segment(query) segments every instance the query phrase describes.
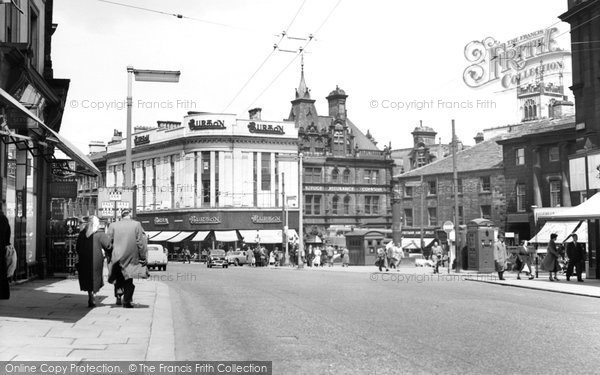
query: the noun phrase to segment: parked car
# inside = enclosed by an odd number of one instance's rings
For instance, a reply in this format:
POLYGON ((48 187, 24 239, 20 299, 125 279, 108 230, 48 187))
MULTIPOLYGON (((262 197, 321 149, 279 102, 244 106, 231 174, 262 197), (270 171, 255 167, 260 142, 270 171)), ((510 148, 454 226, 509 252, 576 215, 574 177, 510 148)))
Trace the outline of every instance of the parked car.
POLYGON ((244 264, 247 264, 246 252, 244 251, 231 251, 227 254, 226 259, 229 265, 230 264, 235 264, 236 266, 240 266, 244 264))
POLYGON ((226 259, 226 255, 224 250, 216 249, 218 250, 211 250, 208 258, 207 267, 211 268, 215 266, 220 266, 224 268, 228 268, 228 263, 226 259))
POLYGON ((162 245, 156 244, 148 244, 147 247, 148 252, 147 257, 147 267, 150 269, 166 270, 168 262, 168 258, 167 249, 164 249, 162 245))

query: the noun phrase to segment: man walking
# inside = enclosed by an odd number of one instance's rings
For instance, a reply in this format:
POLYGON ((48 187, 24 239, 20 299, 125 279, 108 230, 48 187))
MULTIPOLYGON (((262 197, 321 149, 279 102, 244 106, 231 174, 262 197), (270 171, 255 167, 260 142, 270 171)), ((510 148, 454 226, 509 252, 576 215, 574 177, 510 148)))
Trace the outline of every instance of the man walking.
POLYGON ((133 277, 147 278, 146 272, 143 266, 146 264, 147 251, 145 234, 140 223, 131 218, 131 214, 129 210, 123 210, 122 215, 122 220, 111 224, 108 229, 107 233, 113 244, 113 249, 109 266, 109 276, 108 281, 115 284, 115 290, 116 304, 121 305, 125 308, 133 308, 132 300, 135 287, 133 283, 133 277))
POLYGON ((505 238, 503 233, 499 233, 497 238, 499 239, 494 243, 493 255, 495 263, 495 268, 498 273, 499 280, 505 280, 503 276, 507 266, 508 257, 509 257, 506 247, 504 243, 505 238))
POLYGON ((569 258, 566 275, 566 280, 570 282, 570 278, 573 273, 573 269, 575 266, 575 271, 577 278, 577 282, 583 282, 582 275, 584 265, 585 261, 585 256, 586 252, 582 244, 577 242, 578 238, 577 234, 572 234, 572 242, 568 243, 566 250, 568 258, 569 258))

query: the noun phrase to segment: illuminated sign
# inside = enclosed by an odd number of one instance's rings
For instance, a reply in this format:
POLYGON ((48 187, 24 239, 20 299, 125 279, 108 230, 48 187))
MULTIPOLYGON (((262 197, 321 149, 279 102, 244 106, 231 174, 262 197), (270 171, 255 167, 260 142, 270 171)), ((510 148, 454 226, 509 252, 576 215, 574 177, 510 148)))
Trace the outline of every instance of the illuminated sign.
POLYGON ((216 129, 220 130, 226 128, 225 124, 223 120, 210 120, 212 119, 204 120, 199 120, 189 119, 188 125, 190 130, 205 130, 216 129))
POLYGON ((498 81, 506 88, 519 85, 528 79, 554 71, 563 71, 564 67, 563 58, 571 53, 558 47, 553 35, 559 30, 556 28, 548 28, 529 33, 502 43, 491 37, 486 38, 480 41, 473 41, 466 45, 464 51, 464 56, 470 64, 463 73, 463 79, 467 86, 474 88, 481 87, 498 81))
POLYGON ((149 134, 145 135, 139 136, 135 136, 134 140, 134 144, 136 145, 149 144, 150 142, 149 134))
POLYGON ((277 134, 280 135, 285 133, 284 129, 282 125, 264 124, 258 124, 252 121, 248 123, 248 128, 251 133, 277 134))

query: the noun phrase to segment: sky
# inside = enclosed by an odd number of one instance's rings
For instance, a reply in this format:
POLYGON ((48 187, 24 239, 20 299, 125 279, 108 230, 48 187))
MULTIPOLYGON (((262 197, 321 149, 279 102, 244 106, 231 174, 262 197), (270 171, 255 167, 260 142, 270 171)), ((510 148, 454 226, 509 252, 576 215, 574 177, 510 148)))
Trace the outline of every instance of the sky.
MULTIPOLYGON (((125 132, 126 124, 127 68, 182 71, 179 83, 133 82, 133 126, 155 126, 158 120, 181 121, 188 111, 236 113, 239 118, 248 118, 247 109, 262 107, 262 120, 279 121, 288 117, 300 75, 300 59, 297 53, 272 50, 282 31, 295 38, 315 37, 309 42, 284 38, 278 49, 294 51, 305 45, 304 64, 305 77, 320 115, 327 115, 326 95, 338 86, 349 95, 347 102, 348 117, 364 132, 370 131, 380 147, 391 143, 393 149, 413 146, 411 132, 420 122, 435 129, 444 144, 451 140, 451 120, 455 119, 457 136, 466 144, 474 144, 473 138, 481 129, 520 122, 514 88, 505 89, 498 81, 475 89, 466 85, 462 74, 471 63, 464 57, 467 44, 490 37, 502 42, 551 26, 560 29, 555 34, 558 47, 569 50, 569 26, 557 19, 567 8, 567 0, 544 0, 488 2, 477 0, 446 1, 344 0, 170 0, 114 0, 121 3, 168 13, 164 14, 126 7, 95 0, 54 0, 54 21, 59 26, 53 36, 52 55, 55 78, 69 78, 71 82, 60 132, 87 154, 89 141, 109 141, 115 129, 125 132), (169 14, 182 14, 182 19, 169 14)), ((570 86, 571 67, 569 59, 564 68, 565 86, 570 86)))

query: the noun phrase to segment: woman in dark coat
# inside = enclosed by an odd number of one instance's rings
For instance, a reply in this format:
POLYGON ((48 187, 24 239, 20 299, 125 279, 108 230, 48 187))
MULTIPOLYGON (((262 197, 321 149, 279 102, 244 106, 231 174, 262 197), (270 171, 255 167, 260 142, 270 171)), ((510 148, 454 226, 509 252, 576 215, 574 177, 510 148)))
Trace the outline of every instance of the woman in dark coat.
POLYGON ((78 273, 80 290, 88 292, 88 307, 95 307, 95 295, 103 285, 103 270, 104 258, 103 249, 108 251, 111 247, 110 239, 105 232, 98 232, 100 225, 98 217, 94 216, 90 216, 87 226, 81 231, 77 240, 76 248, 78 255, 78 273))
POLYGON ((6 246, 10 244, 11 230, 8 219, 5 215, 3 211, 1 210, 2 206, 0 204, 0 248, 1 252, 0 261, 0 299, 9 299, 10 295, 9 282, 9 278, 7 272, 6 255, 5 257, 6 250, 6 246))

